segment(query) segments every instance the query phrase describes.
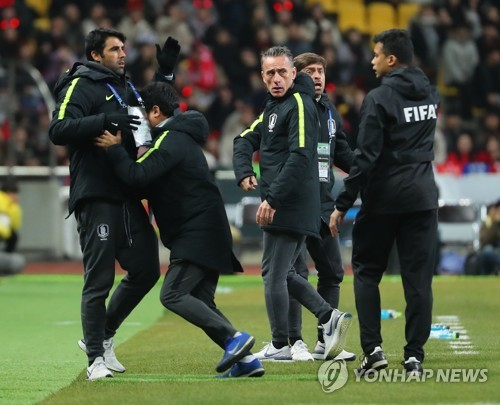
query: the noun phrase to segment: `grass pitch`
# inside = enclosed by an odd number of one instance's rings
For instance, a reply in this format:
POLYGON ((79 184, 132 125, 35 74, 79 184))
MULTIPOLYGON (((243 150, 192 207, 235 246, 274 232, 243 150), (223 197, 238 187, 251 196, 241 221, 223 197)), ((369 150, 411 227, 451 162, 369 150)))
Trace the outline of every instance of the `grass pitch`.
MULTIPOLYGON (((261 378, 219 380, 215 378, 215 367, 223 353, 205 334, 176 315, 164 310, 158 300, 160 282, 120 329, 115 339, 117 355, 128 371, 103 381, 89 382, 85 380, 86 359, 75 343, 81 336, 79 305, 82 276, 43 276, 21 275, 0 280, 0 404, 116 404, 230 404, 236 404, 405 403, 500 403, 497 385, 500 373, 499 339, 500 325, 498 321, 500 278, 437 277, 434 282, 434 321, 453 322, 467 338, 460 340, 428 340, 424 368, 433 371, 434 376, 423 381, 357 381, 352 370, 359 365, 359 360, 347 364, 348 378, 343 388, 331 393, 324 393, 316 372, 324 362, 289 363, 285 364, 265 363, 266 375, 261 378), (486 370, 487 382, 463 382, 462 370, 486 370), (455 373, 455 383, 436 379, 436 373, 449 374, 455 373)), ((219 307, 238 329, 246 330, 255 336, 257 351, 270 337, 260 277, 240 275, 221 277, 216 301, 219 307)), ((389 361, 389 372, 397 374, 401 369, 404 341, 404 318, 382 320, 384 342, 383 347, 389 361)), ((349 333, 347 349, 360 355, 359 336, 353 293, 352 278, 346 277, 341 289, 341 309, 352 312, 355 319, 349 333)), ((383 307, 405 312, 401 282, 398 276, 386 276, 381 285, 383 307)), ((304 309, 303 336, 311 350, 315 343, 315 318, 304 309)))

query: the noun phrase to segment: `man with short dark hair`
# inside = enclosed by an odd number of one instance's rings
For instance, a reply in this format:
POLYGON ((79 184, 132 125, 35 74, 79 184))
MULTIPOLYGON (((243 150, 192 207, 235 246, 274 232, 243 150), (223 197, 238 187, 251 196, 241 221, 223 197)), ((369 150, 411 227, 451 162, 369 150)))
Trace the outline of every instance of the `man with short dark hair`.
MULTIPOLYGON (((308 74, 313 79, 315 90, 315 104, 319 118, 318 151, 318 162, 321 210, 320 214, 321 220, 320 230, 321 238, 307 236, 304 248, 294 265, 298 274, 307 279, 309 274, 306 259, 307 251, 313 260, 318 273, 317 292, 334 308, 339 308, 340 292, 340 285, 344 276, 344 271, 340 248, 339 238, 332 236, 329 230, 329 218, 335 207, 334 200, 332 193, 335 179, 331 169, 334 164, 345 172, 349 172, 354 155, 347 142, 346 135, 343 130, 341 118, 325 92, 325 73, 327 62, 323 57, 314 53, 304 53, 295 57, 293 61, 297 70, 308 74)), ((301 305, 297 300, 290 298, 289 325, 292 359, 305 361, 324 358, 324 343, 322 326, 318 325, 316 344, 312 354, 308 350, 307 346, 303 341, 301 333, 302 327, 302 316, 301 305)), ((337 355, 334 359, 349 361, 355 360, 355 354, 344 350, 337 355)))
POLYGON ((145 194, 153 210, 163 244, 170 250, 170 264, 160 294, 161 301, 165 307, 200 328, 218 345, 225 350, 224 356, 216 368, 217 372, 229 371, 221 377, 258 377, 265 373, 259 360, 249 352, 254 343, 254 338, 247 333, 237 331, 215 305, 214 296, 220 274, 244 271, 232 252, 232 238, 222 198, 209 170, 202 148, 208 137, 208 124, 204 116, 196 111, 180 112, 178 96, 172 87, 164 83, 151 83, 142 90, 147 117, 152 127, 153 142, 151 147, 137 162, 128 156, 125 149, 119 145, 121 138, 107 131, 95 141, 98 146, 105 148, 119 177, 130 186, 145 189, 145 194))
MULTIPOLYGON (((111 371, 124 372, 126 368, 115 358, 113 337, 119 326, 156 283, 160 275, 157 237, 139 197, 124 185, 109 166, 105 153, 94 145, 94 139, 105 130, 115 133, 119 130, 123 131, 125 146, 130 156, 137 156, 138 147, 148 142, 136 130, 141 122, 143 103, 138 92, 125 74, 125 35, 113 29, 99 28, 87 34, 85 50, 88 60, 86 64, 77 63, 60 77, 54 89, 57 103, 49 130, 50 139, 54 144, 68 146, 70 162, 70 185, 69 214, 75 212, 83 255, 84 271, 84 282, 81 307, 82 325, 84 338, 77 343, 88 355, 87 379, 92 380, 113 376, 111 371), (106 300, 113 286, 115 275, 115 259, 128 274, 120 282, 106 306, 106 300)), ((160 65, 154 79, 165 81, 173 79, 173 72, 180 50, 177 41, 169 37, 156 56, 160 65)))
POLYGON ((348 176, 344 181, 346 189, 336 199, 336 209, 330 219, 330 228, 333 235, 338 235, 338 226, 360 193, 362 204, 354 224, 352 262, 354 274, 355 297, 360 327, 361 345, 365 356, 358 370, 360 376, 387 367, 388 363, 382 348, 380 300, 379 284, 384 273, 393 244, 397 246, 406 303, 406 317, 404 357, 403 366, 408 373, 421 374, 424 357, 424 345, 429 337, 432 318, 432 280, 436 254, 438 193, 433 172, 433 146, 439 97, 420 68, 412 66, 413 50, 411 39, 405 30, 391 29, 374 36, 374 56, 371 63, 377 77, 382 79, 381 85, 368 93, 363 103, 354 161, 348 176))

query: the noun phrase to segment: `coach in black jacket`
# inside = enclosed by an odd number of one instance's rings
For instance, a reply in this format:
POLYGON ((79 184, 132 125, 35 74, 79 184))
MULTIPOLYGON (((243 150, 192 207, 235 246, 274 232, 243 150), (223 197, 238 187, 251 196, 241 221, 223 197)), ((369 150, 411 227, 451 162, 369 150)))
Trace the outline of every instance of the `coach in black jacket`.
MULTIPOLYGON (((326 60, 321 56, 314 53, 304 53, 294 57, 294 64, 298 71, 306 73, 313 79, 315 92, 315 104, 319 118, 318 153, 321 211, 321 239, 308 236, 305 243, 308 250, 303 249, 294 266, 297 272, 307 279, 309 274, 306 258, 307 251, 313 260, 318 274, 317 290, 324 299, 334 308, 339 308, 340 286, 344 276, 344 270, 340 247, 339 238, 332 236, 329 230, 329 219, 335 207, 335 202, 332 194, 335 178, 331 169, 333 165, 349 173, 354 155, 347 141, 342 125, 342 121, 337 111, 324 91, 325 87, 325 80, 326 60)), ((294 299, 290 299, 289 328, 293 359, 305 361, 324 358, 324 347, 323 336, 321 328, 317 329, 318 340, 312 354, 309 353, 302 339, 302 322, 301 305, 294 299)), ((335 358, 339 360, 355 360, 355 354, 344 350, 335 358)))
MULTIPOLYGON (((214 296, 220 273, 241 272, 242 268, 232 251, 232 237, 221 194, 212 178, 202 147, 208 136, 209 130, 208 123, 203 115, 195 111, 180 113, 177 95, 172 87, 164 83, 151 83, 142 90, 148 118, 152 126, 153 143, 150 149, 136 161, 129 157, 124 147, 119 145, 120 139, 107 132, 96 140, 97 145, 106 148, 117 175, 131 187, 143 187, 159 228, 161 241, 170 251, 170 265, 161 290, 161 301, 164 306, 200 328, 231 357, 231 361, 219 366, 217 371, 224 371, 247 354, 255 339, 242 331, 239 335, 244 344, 240 352, 227 353, 228 345, 237 332, 231 324, 215 306, 214 296)), ((236 366, 228 376, 237 377, 238 371, 244 368, 254 376, 263 375, 264 371, 259 361, 250 355, 245 364, 236 366)))
MULTIPOLYGON (((60 78, 54 89, 57 103, 49 130, 49 136, 54 144, 68 147, 70 162, 70 186, 69 213, 75 212, 84 264, 84 281, 81 309, 84 340, 79 341, 79 346, 88 353, 89 365, 86 376, 90 380, 113 376, 110 370, 124 373, 125 369, 116 359, 113 347, 113 338, 119 326, 157 281, 160 275, 157 238, 139 198, 131 193, 117 177, 106 159, 105 153, 92 143, 105 129, 115 132, 121 129, 124 133, 124 140, 129 156, 135 156, 137 152, 135 141, 131 131, 139 122, 136 116, 128 114, 128 105, 138 106, 143 102, 136 89, 125 75, 125 36, 116 30, 100 28, 90 32, 86 38, 86 52, 88 61, 85 65, 77 64, 60 78), (115 273, 115 259, 128 273, 119 284, 106 306, 106 300, 113 285, 115 273)), ((178 42, 169 37, 156 56, 161 66, 155 79, 166 80, 173 77, 173 71, 180 49, 178 42)))
POLYGON ((252 167, 253 151, 260 150, 261 196, 262 202, 256 214, 256 220, 263 228, 264 247, 262 263, 262 274, 264 282, 266 306, 272 334, 272 342, 255 355, 260 359, 291 360, 288 324, 289 292, 317 316, 321 324, 337 325, 335 337, 329 336, 325 351, 339 353, 344 347, 346 334, 352 316, 333 309, 306 280, 297 274, 293 266, 304 245, 306 236, 319 237, 320 223, 319 179, 317 157, 318 118, 314 102, 314 90, 312 80, 304 73, 296 74, 289 48, 276 46, 262 54, 262 76, 270 95, 263 114, 246 130, 234 139, 233 164, 237 182, 244 191, 256 188, 257 182, 252 167))
POLYGON ((404 349, 404 367, 408 372, 421 373, 424 356, 424 346, 429 336, 432 317, 432 279, 436 253, 438 193, 432 168, 434 135, 439 97, 420 68, 410 66, 414 51, 407 31, 394 29, 384 32, 374 37, 375 46, 372 64, 377 77, 382 77, 381 86, 369 92, 363 103, 355 157, 349 176, 345 180, 345 191, 337 198, 336 209, 329 224, 333 234, 338 234, 337 224, 361 192, 362 205, 354 224, 352 261, 355 278, 354 282, 356 302, 360 325, 361 343, 365 356, 358 370, 362 374, 387 366, 387 361, 381 349, 382 339, 380 331, 380 297, 378 285, 386 268, 390 251, 396 240, 406 301, 406 325, 405 334, 407 343, 404 349))

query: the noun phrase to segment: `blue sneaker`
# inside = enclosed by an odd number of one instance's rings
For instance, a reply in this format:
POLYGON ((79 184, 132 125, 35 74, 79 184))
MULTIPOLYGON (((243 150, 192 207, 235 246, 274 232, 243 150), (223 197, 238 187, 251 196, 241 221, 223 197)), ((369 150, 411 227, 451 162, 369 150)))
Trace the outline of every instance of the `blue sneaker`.
POLYGON ((259 377, 263 376, 265 372, 263 367, 260 361, 256 358, 248 363, 238 362, 232 366, 230 370, 224 374, 216 376, 218 378, 225 378, 248 377, 259 377))
POLYGON ((225 351, 221 361, 219 363, 216 368, 216 371, 220 373, 227 370, 245 356, 253 346, 255 341, 254 337, 245 332, 239 332, 239 335, 235 337, 227 339, 225 346, 225 351))

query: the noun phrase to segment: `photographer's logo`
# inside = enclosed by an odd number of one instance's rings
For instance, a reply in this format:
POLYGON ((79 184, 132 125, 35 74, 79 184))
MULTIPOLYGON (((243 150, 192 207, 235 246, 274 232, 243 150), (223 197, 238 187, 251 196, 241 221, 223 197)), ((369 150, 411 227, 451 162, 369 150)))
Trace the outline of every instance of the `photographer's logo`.
POLYGON ((331 393, 341 388, 346 384, 348 377, 348 372, 345 361, 342 360, 338 361, 331 360, 333 361, 327 361, 322 364, 318 370, 318 379, 322 389, 326 393, 331 393))

